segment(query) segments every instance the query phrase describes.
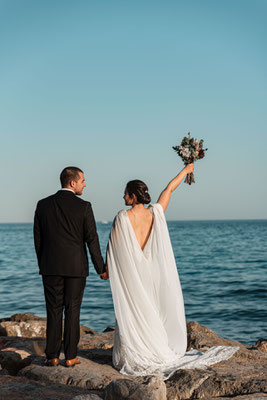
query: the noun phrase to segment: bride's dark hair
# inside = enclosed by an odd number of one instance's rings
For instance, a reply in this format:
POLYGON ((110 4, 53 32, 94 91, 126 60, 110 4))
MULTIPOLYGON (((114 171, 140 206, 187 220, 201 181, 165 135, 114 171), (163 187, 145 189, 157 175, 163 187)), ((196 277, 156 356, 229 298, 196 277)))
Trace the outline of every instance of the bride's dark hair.
POLYGON ((142 181, 138 180, 133 180, 128 182, 125 189, 131 198, 132 197, 134 193, 135 197, 136 195, 137 203, 148 204, 151 202, 151 198, 148 192, 148 188, 146 184, 142 181))

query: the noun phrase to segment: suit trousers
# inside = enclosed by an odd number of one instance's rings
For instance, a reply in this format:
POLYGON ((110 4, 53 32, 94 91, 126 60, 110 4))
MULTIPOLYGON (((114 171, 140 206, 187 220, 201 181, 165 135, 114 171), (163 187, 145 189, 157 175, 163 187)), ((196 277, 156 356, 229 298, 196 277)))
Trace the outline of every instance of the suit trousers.
POLYGON ((69 360, 75 358, 77 355, 77 348, 80 337, 80 309, 86 281, 86 277, 71 277, 48 275, 42 275, 46 303, 47 317, 47 334, 46 348, 45 352, 48 359, 57 358, 59 357, 62 343, 62 330, 63 308, 65 312, 64 337, 64 348, 65 358, 69 360))

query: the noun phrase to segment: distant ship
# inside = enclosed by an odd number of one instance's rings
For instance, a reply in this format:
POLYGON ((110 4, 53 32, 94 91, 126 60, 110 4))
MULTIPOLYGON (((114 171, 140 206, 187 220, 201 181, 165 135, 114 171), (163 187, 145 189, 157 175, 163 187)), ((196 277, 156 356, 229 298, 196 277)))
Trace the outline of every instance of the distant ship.
POLYGON ((102 220, 101 223, 103 224, 107 224, 110 223, 106 220, 102 220))

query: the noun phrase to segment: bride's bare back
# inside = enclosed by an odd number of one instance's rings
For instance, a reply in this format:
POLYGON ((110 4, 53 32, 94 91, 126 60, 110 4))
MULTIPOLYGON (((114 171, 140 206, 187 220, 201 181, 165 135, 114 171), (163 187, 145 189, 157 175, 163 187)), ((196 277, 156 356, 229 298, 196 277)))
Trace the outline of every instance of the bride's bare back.
POLYGON ((153 219, 151 211, 142 206, 141 207, 135 206, 134 209, 128 210, 127 212, 130 222, 132 226, 137 240, 142 250, 144 250, 145 247, 151 232, 152 227, 153 223, 153 219))
MULTIPOLYGON (((143 251, 150 236, 153 224, 153 217, 151 211, 143 206, 144 204, 148 204, 152 201, 148 193, 148 189, 145 183, 139 180, 134 180, 127 183, 124 194, 125 205, 133 207, 129 211, 128 209, 127 214, 135 235, 136 239, 139 244, 143 251)), ((194 164, 189 164, 174 178, 173 178, 159 196, 157 203, 161 205, 164 212, 168 206, 172 193, 180 184, 187 174, 194 172, 194 164)), ((108 270, 100 276, 103 279, 109 279, 108 270)))

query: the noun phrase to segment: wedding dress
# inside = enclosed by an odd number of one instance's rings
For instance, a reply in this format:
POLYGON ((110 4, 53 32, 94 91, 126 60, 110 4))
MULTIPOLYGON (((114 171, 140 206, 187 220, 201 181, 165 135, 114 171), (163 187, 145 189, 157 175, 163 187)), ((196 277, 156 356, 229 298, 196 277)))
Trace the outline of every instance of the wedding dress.
POLYGON ((167 380, 177 369, 203 368, 207 366, 229 358, 237 351, 238 347, 218 346, 214 347, 203 353, 193 349, 186 353, 187 341, 187 336, 183 297, 180 283, 165 217, 162 207, 159 203, 149 206, 153 216, 153 223, 151 232, 144 249, 142 250, 137 240, 126 210, 120 211, 115 218, 111 232, 108 246, 107 257, 113 299, 116 317, 116 324, 113 353, 113 365, 122 373, 128 375, 158 375, 167 380))

